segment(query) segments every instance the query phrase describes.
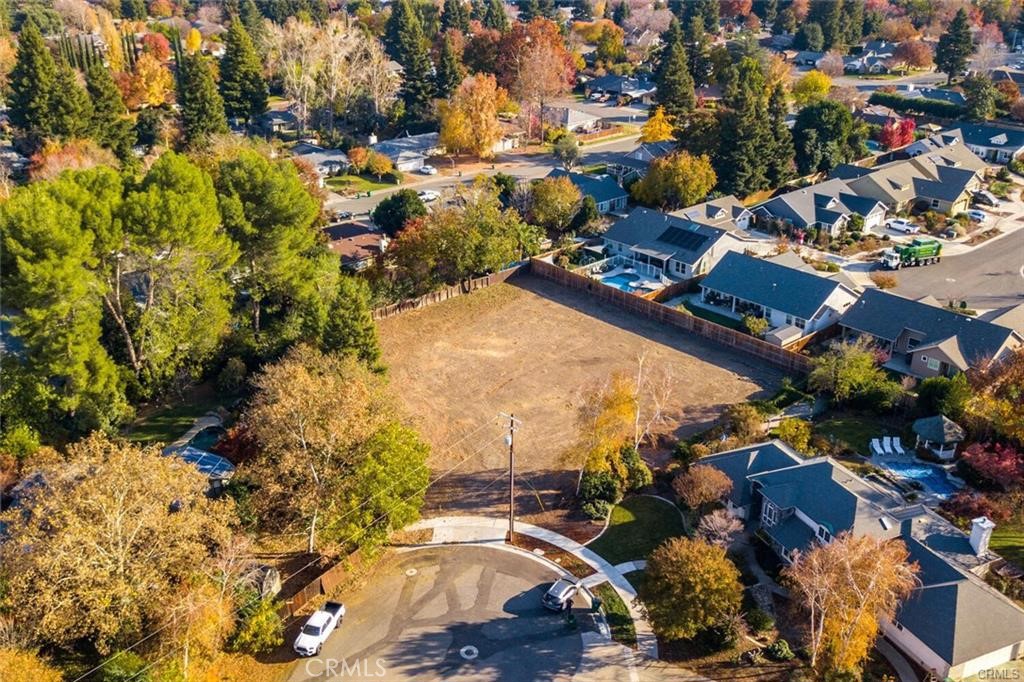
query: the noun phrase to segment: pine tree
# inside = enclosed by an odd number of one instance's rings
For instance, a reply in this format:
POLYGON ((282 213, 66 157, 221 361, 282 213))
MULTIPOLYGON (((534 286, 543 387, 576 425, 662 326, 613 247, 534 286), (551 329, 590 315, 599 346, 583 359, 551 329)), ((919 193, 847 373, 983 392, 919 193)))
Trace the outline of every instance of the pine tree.
POLYGON ((589 22, 593 21, 593 9, 590 0, 574 0, 572 7, 572 15, 574 20, 584 22, 589 22))
POLYGON ((262 73, 262 63, 253 43, 241 20, 234 18, 231 22, 225 40, 225 52, 220 67, 220 92, 223 99, 225 112, 229 117, 242 119, 250 123, 267 110, 268 88, 262 73))
POLYGON ((83 137, 89 134, 93 114, 91 101, 78 81, 78 73, 69 66, 61 64, 58 68, 52 92, 50 108, 51 122, 49 135, 62 139, 83 137))
POLYGON ((433 68, 426 46, 421 24, 409 0, 399 0, 394 7, 387 31, 395 58, 403 67, 403 84, 401 92, 407 118, 415 121, 424 120, 429 114, 431 102, 434 96, 433 68))
POLYGON ((965 70, 970 56, 973 52, 973 42, 967 12, 962 7, 957 13, 946 31, 940 38, 937 45, 935 55, 935 62, 938 69, 942 72, 947 74, 947 84, 951 82, 953 77, 959 75, 965 70))
POLYGON ((558 8, 555 4, 555 0, 539 0, 540 15, 544 18, 557 22, 559 21, 560 17, 558 8))
POLYGON ((535 18, 542 15, 539 0, 518 0, 517 6, 518 10, 518 20, 523 23, 529 23, 535 18))
POLYGON ((265 36, 264 16, 260 12, 254 0, 242 0, 238 16, 243 24, 251 40, 258 50, 262 49, 265 36))
POLYGON ((338 292, 331 306, 331 310, 322 340, 323 350, 330 352, 338 352, 352 355, 372 368, 377 368, 381 353, 378 340, 376 327, 372 315, 370 290, 365 278, 344 276, 340 279, 338 292))
POLYGON ((695 12, 701 16, 705 30, 716 36, 720 31, 720 13, 719 0, 696 0, 695 4, 695 12))
POLYGON ((845 0, 841 14, 841 22, 845 45, 849 46, 858 45, 864 37, 865 15, 866 8, 864 0, 845 0))
POLYGON ((791 178, 793 174, 793 162, 795 153, 790 129, 786 123, 788 108, 784 89, 781 82, 774 87, 768 102, 768 113, 771 142, 768 152, 765 156, 765 171, 769 187, 779 187, 791 178))
POLYGON ((133 160, 132 146, 136 143, 136 131, 130 120, 126 116, 127 111, 120 91, 117 87, 109 71, 102 63, 97 62, 92 64, 86 72, 86 90, 92 102, 92 116, 91 123, 92 137, 103 146, 112 150, 124 164, 133 160))
POLYGON ((464 33, 468 33, 469 29, 469 15, 467 9, 461 0, 444 0, 443 11, 441 18, 441 30, 446 31, 452 29, 458 30, 464 33))
POLYGON ((488 3, 484 0, 471 0, 469 16, 470 20, 478 21, 482 23, 484 22, 488 9, 488 3))
POLYGON ((8 99, 11 123, 33 141, 38 142, 50 132, 52 123, 51 106, 54 84, 57 77, 57 66, 40 33, 34 22, 30 21, 23 25, 19 38, 16 62, 10 74, 9 83, 10 94, 8 99))
POLYGON ((503 33, 509 29, 509 22, 507 14, 505 10, 503 0, 489 0, 485 17, 482 23, 485 27, 497 30, 503 33))
POLYGON ((808 16, 808 21, 816 23, 821 27, 823 39, 823 50, 840 49, 845 38, 842 28, 842 22, 843 4, 842 0, 813 0, 808 16))
POLYGON ((201 144, 214 134, 227 132, 228 128, 224 110, 224 103, 218 91, 209 66, 203 56, 199 53, 185 56, 179 72, 179 84, 178 100, 181 106, 182 121, 185 138, 189 145, 195 146, 201 144))
POLYGON ((143 0, 121 0, 121 16, 125 19, 143 21, 147 19, 147 12, 145 4, 143 0))
POLYGON ((655 83, 660 83, 666 67, 670 53, 670 48, 677 43, 682 43, 683 39, 683 35, 681 27, 677 19, 674 16, 670 21, 669 25, 665 32, 661 35, 661 45, 652 75, 652 78, 655 83))
POLYGON ((685 43, 687 48, 689 69, 696 87, 702 87, 710 83, 713 73, 713 67, 710 57, 710 41, 705 30, 703 19, 701 15, 695 14, 688 22, 685 35, 685 43))
POLYGON ((620 2, 615 6, 612 17, 613 22, 617 25, 621 27, 630 16, 630 10, 629 6, 625 0, 620 0, 620 2))
POLYGON ((443 42, 436 75, 436 83, 437 97, 447 100, 462 81, 465 75, 465 71, 456 54, 451 38, 446 36, 443 42))
POLYGON ((723 117, 719 152, 716 158, 716 169, 719 179, 719 187, 723 192, 744 196, 768 187, 768 181, 763 156, 772 143, 772 135, 769 126, 764 73, 758 60, 749 57, 743 59, 738 66, 735 86, 724 102, 728 109, 723 117))
POLYGON ((696 99, 694 89, 694 82, 688 67, 685 48, 681 41, 669 46, 660 80, 657 84, 657 100, 663 107, 666 114, 676 120, 680 120, 696 107, 696 99))

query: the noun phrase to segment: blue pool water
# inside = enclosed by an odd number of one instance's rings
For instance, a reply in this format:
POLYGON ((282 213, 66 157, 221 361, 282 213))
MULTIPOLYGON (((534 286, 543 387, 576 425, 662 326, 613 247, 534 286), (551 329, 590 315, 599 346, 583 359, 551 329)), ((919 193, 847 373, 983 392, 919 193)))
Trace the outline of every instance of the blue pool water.
POLYGON ((602 283, 616 288, 629 293, 633 293, 637 288, 632 284, 639 279, 638 275, 630 273, 622 273, 609 277, 605 277, 601 279, 602 283))
POLYGON ((946 473, 942 468, 925 463, 888 461, 880 464, 882 467, 891 471, 901 478, 918 481, 930 491, 943 498, 948 498, 957 492, 958 488, 949 479, 946 473))
POLYGON ((226 433, 225 429, 219 426, 209 426, 198 432, 188 443, 188 445, 199 450, 210 451, 213 447, 226 433))

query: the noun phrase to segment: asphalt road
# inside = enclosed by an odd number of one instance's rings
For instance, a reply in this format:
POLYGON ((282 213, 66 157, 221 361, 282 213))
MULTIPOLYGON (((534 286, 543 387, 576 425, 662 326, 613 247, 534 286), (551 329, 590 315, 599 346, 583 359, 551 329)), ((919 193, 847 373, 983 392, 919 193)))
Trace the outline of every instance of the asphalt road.
POLYGON ((969 307, 977 309, 989 309, 1024 303, 1024 230, 1019 230, 1001 239, 981 246, 971 252, 946 258, 936 265, 904 269, 896 273, 899 284, 894 291, 902 295, 913 298, 931 295, 944 303, 949 299, 966 300, 969 307))
POLYGON ((348 613, 323 648, 319 656, 298 661, 289 682, 313 680, 433 680, 538 682, 546 680, 570 680, 578 671, 584 657, 583 634, 594 627, 584 597, 576 599, 579 629, 569 630, 562 615, 542 608, 540 598, 557 576, 553 569, 530 557, 495 548, 462 545, 429 547, 399 554, 371 577, 368 586, 343 597, 348 613))

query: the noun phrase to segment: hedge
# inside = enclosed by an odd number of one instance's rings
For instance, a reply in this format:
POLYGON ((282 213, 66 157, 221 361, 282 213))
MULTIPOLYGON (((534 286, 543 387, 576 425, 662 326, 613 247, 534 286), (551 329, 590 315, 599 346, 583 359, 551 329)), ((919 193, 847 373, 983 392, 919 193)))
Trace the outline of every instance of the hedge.
POLYGON ((895 94, 876 91, 869 98, 870 104, 887 106, 901 113, 912 112, 931 115, 942 118, 954 119, 963 116, 965 112, 964 106, 940 100, 925 98, 910 98, 895 94))

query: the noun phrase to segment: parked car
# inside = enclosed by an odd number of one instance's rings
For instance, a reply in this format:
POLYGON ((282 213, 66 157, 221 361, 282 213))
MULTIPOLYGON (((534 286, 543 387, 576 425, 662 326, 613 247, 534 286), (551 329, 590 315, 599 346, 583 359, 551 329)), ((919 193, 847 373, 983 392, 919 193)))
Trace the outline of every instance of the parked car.
POLYGON ((599 101, 603 95, 604 94, 599 91, 595 91, 590 94, 589 99, 589 100, 594 101, 599 101))
POLYGON ((958 234, 956 230, 951 228, 942 232, 941 236, 946 239, 952 240, 957 238, 958 234))
POLYGON ((984 190, 976 190, 973 192, 972 199, 973 203, 991 207, 995 207, 999 205, 999 200, 995 195, 988 191, 984 190))
POLYGON ((436 191, 430 190, 422 190, 417 192, 417 196, 425 203, 429 203, 435 201, 440 198, 440 193, 436 191))
POLYGON ((349 211, 343 211, 337 210, 333 212, 332 216, 335 221, 343 221, 352 219, 354 216, 353 212, 349 211))
POLYGON ((987 220, 987 214, 980 210, 976 209, 971 209, 965 212, 969 219, 974 222, 983 223, 987 220))
POLYGON ((340 623, 346 612, 344 604, 333 602, 327 602, 324 607, 312 614, 303 626, 293 645, 293 650, 301 656, 314 656, 319 653, 323 644, 340 623))
POLYGON ((569 606, 570 600, 578 594, 580 588, 580 584, 565 578, 561 578, 554 583, 542 597, 542 605, 552 611, 565 611, 569 606))
POLYGON ((895 219, 890 219, 886 221, 886 227, 893 230, 901 232, 905 234, 914 234, 918 233, 920 229, 919 226, 907 220, 906 219, 895 219))
POLYGON ((419 168, 419 173, 426 175, 436 175, 438 172, 436 168, 430 165, 425 164, 419 168))

